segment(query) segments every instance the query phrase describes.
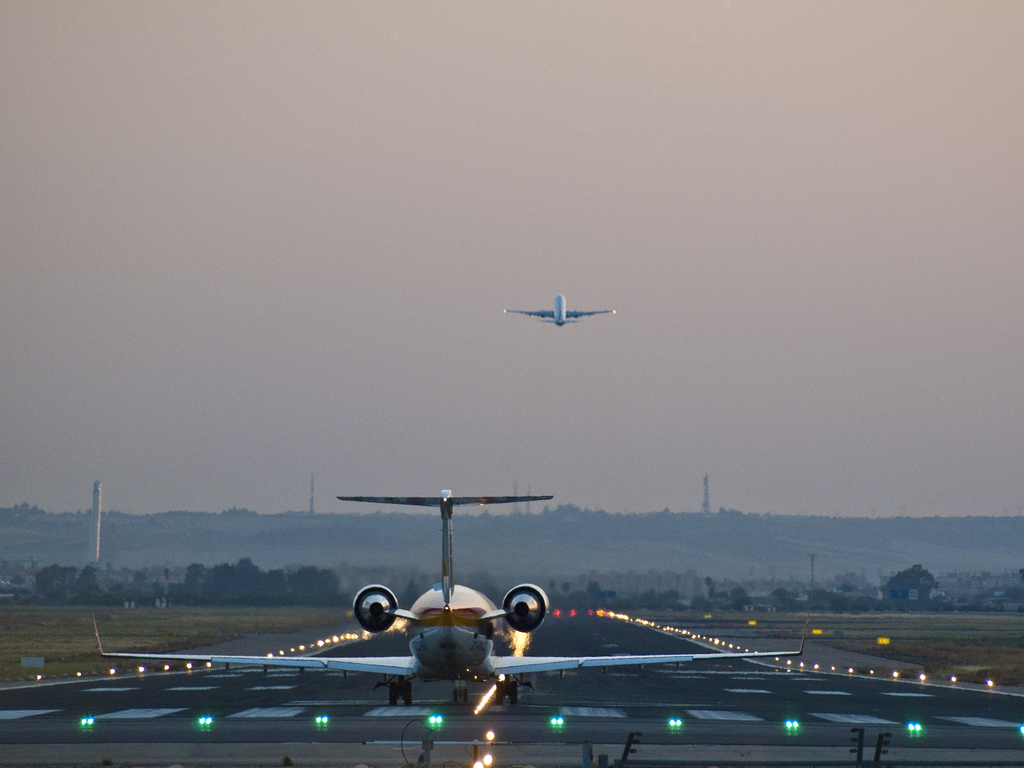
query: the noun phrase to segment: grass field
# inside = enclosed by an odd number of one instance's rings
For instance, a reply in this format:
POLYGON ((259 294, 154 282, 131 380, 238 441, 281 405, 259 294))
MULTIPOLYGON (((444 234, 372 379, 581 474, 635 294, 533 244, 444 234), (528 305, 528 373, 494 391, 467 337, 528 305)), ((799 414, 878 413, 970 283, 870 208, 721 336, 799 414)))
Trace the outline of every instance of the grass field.
POLYGON ((101 673, 111 666, 98 655, 93 622, 94 614, 99 627, 105 650, 143 650, 161 652, 204 646, 250 633, 288 632, 310 627, 344 623, 347 619, 344 609, 303 608, 194 608, 177 606, 163 610, 144 608, 133 610, 105 608, 0 606, 0 681, 34 679, 39 672, 50 678, 101 673), (20 659, 25 656, 46 658, 44 669, 22 668, 20 659))
MULTIPOLYGON (((1018 614, 894 614, 811 614, 809 638, 829 646, 922 666, 926 675, 944 677, 956 676, 958 680, 983 683, 990 679, 1000 685, 1024 685, 1024 615, 1018 614), (888 638, 889 643, 879 644, 878 638, 888 638)), ((807 619, 807 614, 772 613, 768 614, 736 613, 715 613, 711 619, 671 617, 693 629, 704 626, 725 627, 747 627, 752 619, 760 633, 781 638, 800 637, 807 619)), ((667 619, 669 615, 659 614, 656 618, 667 619)))

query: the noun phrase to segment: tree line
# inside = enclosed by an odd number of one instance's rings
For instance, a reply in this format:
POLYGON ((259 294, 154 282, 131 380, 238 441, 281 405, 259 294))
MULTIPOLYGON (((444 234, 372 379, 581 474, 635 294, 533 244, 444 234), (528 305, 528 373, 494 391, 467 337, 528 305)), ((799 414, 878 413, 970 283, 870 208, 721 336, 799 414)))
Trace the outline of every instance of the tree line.
POLYGON ((127 600, 148 601, 154 598, 170 598, 172 603, 199 606, 244 606, 337 605, 345 602, 340 592, 338 575, 332 570, 313 566, 263 571, 248 558, 242 558, 236 564, 224 563, 208 567, 195 562, 187 568, 184 583, 164 579, 149 579, 140 571, 131 583, 115 582, 102 587, 99 569, 91 565, 78 569, 72 566, 51 565, 36 571, 34 592, 18 596, 22 602, 38 601, 53 604, 117 605, 127 600))

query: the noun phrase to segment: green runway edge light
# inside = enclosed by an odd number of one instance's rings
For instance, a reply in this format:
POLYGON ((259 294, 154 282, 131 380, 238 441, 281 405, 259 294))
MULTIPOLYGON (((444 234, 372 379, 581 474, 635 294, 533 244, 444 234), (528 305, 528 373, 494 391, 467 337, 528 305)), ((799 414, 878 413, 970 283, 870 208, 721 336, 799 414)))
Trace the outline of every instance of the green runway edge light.
POLYGON ((214 718, 208 715, 204 715, 197 718, 197 723, 201 729, 206 730, 212 725, 214 718))
POLYGON ((922 726, 920 722, 911 721, 906 724, 907 730, 910 736, 918 736, 922 735, 923 731, 922 726))
POLYGON ((326 726, 329 722, 329 715, 319 715, 315 717, 315 721, 318 726, 326 726))
POLYGON ((683 722, 681 718, 671 718, 667 721, 670 728, 678 728, 682 726, 683 722))
POLYGON ((429 716, 428 723, 432 726, 441 726, 443 723, 443 716, 440 714, 434 714, 429 716))
MULTIPOLYGON (((86 716, 81 718, 80 722, 81 728, 91 728, 94 724, 94 716, 86 716)), ((1021 729, 1024 730, 1024 728, 1021 729)))
POLYGON ((799 721, 795 719, 787 719, 785 722, 785 727, 787 731, 791 733, 795 732, 799 729, 800 725, 799 721))
POLYGON ((554 727, 560 727, 564 725, 564 720, 562 716, 557 715, 550 718, 550 724, 554 727))

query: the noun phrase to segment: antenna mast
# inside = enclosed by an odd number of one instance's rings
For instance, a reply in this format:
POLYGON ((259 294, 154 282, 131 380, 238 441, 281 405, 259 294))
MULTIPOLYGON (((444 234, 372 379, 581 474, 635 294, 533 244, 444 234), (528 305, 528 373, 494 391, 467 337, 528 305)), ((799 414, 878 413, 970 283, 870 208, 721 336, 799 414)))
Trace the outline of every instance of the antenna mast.
POLYGON ((96 535, 95 562, 100 562, 100 547, 101 541, 100 537, 101 531, 101 480, 94 481, 93 498, 93 511, 96 518, 96 535))
POLYGON ((701 510, 702 514, 709 515, 711 511, 710 509, 709 490, 709 479, 706 473, 703 479, 704 491, 704 495, 701 510))

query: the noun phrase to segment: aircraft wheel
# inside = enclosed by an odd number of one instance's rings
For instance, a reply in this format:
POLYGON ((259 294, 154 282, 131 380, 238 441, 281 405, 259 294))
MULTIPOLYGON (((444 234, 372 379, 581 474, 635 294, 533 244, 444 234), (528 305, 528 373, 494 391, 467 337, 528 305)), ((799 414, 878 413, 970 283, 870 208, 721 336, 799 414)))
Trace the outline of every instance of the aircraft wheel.
POLYGON ((401 696, 405 705, 408 706, 412 704, 412 682, 407 680, 402 683, 401 688, 401 696))
POLYGON ((399 696, 399 691, 397 682, 389 682, 389 705, 393 706, 397 705, 399 696))
POLYGON ((508 699, 510 705, 516 705, 518 702, 518 682, 514 680, 506 682, 508 699))

